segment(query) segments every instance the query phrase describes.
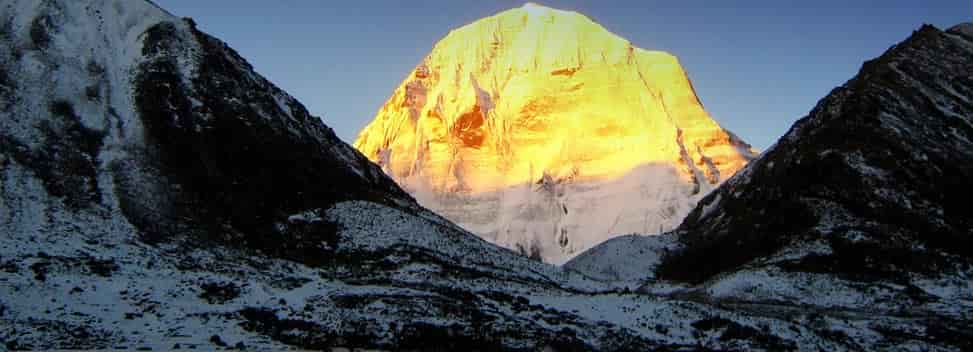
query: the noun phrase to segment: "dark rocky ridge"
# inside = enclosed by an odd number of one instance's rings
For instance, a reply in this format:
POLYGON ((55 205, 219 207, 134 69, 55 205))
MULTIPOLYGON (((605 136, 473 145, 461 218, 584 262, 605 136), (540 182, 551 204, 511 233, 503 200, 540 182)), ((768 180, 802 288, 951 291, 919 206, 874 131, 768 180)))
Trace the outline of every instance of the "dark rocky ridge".
POLYGON ((665 258, 658 272, 661 278, 699 283, 799 243, 818 240, 826 241, 834 253, 810 255, 780 263, 786 270, 831 273, 856 280, 899 279, 907 272, 930 274, 945 273, 969 266, 973 259, 973 188, 969 187, 973 171, 973 42, 956 28, 945 32, 927 25, 877 59, 865 63, 857 76, 822 100, 808 116, 800 120, 782 139, 737 177, 701 201, 679 228, 685 249, 665 258), (715 202, 716 211, 704 212, 715 202))
MULTIPOLYGON (((148 148, 161 159, 158 165, 167 179, 179 185, 181 190, 172 213, 175 219, 190 219, 191 224, 159 224, 177 220, 153 219, 153 224, 136 221, 152 240, 165 235, 153 229, 196 227, 207 236, 305 262, 321 256, 302 252, 336 231, 326 225, 308 231, 303 244, 281 243, 279 226, 289 215, 312 209, 326 209, 338 201, 368 200, 396 207, 417 207, 411 197, 360 154, 347 148, 328 127, 309 114, 303 105, 289 97, 283 103, 274 100, 287 95, 262 78, 253 74, 253 68, 234 51, 221 42, 197 30, 190 20, 191 33, 200 46, 198 75, 191 78, 192 86, 185 85, 178 66, 178 56, 183 45, 173 23, 163 22, 152 27, 144 34, 142 54, 149 59, 141 64, 135 77, 136 105, 151 142, 148 148), (194 108, 192 100, 199 102, 194 108)), ((129 205, 125 214, 138 219, 145 216, 129 205)))

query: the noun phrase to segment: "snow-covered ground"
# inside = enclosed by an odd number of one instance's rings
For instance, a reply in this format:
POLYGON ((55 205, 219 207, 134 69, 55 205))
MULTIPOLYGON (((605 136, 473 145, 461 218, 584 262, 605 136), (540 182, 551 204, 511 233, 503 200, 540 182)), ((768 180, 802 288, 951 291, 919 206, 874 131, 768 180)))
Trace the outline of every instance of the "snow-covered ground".
POLYGON ((678 233, 668 233, 663 235, 651 236, 644 236, 635 234, 617 237, 600 244, 576 257, 563 265, 564 268, 578 272, 598 280, 617 283, 622 282, 637 287, 647 281, 654 281, 656 268, 667 252, 678 248, 678 233))
MULTIPOLYGON (((553 264, 563 264, 580 253, 620 234, 631 233, 654 235, 673 229, 709 189, 694 193, 694 184, 678 171, 678 164, 652 163, 635 168, 617 179, 597 180, 556 180, 549 177, 540 182, 530 182, 496 191, 477 194, 442 194, 413 189, 409 189, 419 202, 491 242, 553 264)), ((704 182, 704 187, 715 187, 704 182)))

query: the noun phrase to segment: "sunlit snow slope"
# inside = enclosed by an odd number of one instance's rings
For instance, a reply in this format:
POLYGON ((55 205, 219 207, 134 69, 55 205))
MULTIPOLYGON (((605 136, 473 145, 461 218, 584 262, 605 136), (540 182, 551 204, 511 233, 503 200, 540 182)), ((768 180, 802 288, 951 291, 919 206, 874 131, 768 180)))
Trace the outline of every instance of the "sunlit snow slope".
POLYGON ((490 241, 552 263, 561 263, 588 248, 614 236, 634 232, 650 234, 673 229, 703 195, 744 166, 755 155, 748 145, 719 126, 704 110, 678 60, 668 53, 639 49, 581 14, 529 4, 480 20, 450 32, 405 79, 358 138, 354 144, 424 205, 490 241))

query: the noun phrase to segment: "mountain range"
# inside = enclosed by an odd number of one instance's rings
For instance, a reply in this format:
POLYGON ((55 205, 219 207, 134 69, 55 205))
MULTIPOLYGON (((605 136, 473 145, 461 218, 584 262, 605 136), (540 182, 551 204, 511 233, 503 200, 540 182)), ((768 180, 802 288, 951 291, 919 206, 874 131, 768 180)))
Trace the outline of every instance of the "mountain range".
POLYGON ((968 350, 973 348, 973 275, 968 181, 973 171, 973 24, 962 24, 944 31, 925 25, 877 59, 867 62, 856 76, 827 96, 777 143, 700 200, 678 227, 660 236, 622 236, 596 246, 561 267, 542 263, 487 242, 422 206, 365 156, 343 142, 302 104, 258 74, 249 63, 225 43, 200 31, 191 19, 176 17, 146 0, 12 1, 0 5, 0 280, 0 349, 236 349, 515 350, 968 350))

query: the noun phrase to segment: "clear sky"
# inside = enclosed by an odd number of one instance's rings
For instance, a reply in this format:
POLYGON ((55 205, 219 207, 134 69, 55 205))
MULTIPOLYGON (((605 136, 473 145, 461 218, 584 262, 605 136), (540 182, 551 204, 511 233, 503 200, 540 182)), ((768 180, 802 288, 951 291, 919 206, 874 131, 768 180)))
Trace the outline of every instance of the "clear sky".
MULTIPOLYGON (((782 0, 725 1, 679 0, 662 1, 542 0, 534 2, 557 8, 581 12, 640 48, 669 51, 680 58, 707 110, 719 123, 763 151, 832 89, 854 76, 863 61, 877 56, 925 22, 944 29, 954 24, 973 21, 973 1, 897 0, 867 1, 841 0, 794 1, 782 0)), ((524 1, 423 0, 399 1, 358 0, 352 1, 312 0, 154 0, 175 15, 195 18, 201 29, 222 39, 241 53, 262 74, 300 100, 350 144, 400 82, 449 30, 501 11, 522 5, 524 1)))

